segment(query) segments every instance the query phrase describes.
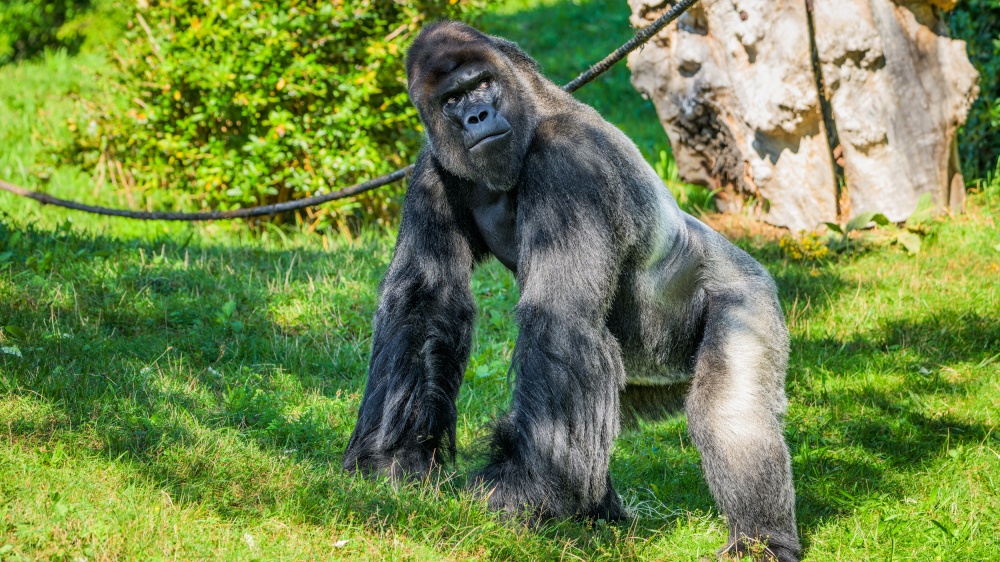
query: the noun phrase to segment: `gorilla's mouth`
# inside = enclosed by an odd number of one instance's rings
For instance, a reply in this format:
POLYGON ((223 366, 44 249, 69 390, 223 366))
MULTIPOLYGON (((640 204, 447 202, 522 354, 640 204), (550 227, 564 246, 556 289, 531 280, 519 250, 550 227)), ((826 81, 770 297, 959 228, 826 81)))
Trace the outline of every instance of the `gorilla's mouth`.
POLYGON ((511 130, 510 128, 500 129, 501 130, 492 131, 484 135, 471 139, 466 143, 469 151, 479 148, 484 148, 496 141, 509 136, 511 130))

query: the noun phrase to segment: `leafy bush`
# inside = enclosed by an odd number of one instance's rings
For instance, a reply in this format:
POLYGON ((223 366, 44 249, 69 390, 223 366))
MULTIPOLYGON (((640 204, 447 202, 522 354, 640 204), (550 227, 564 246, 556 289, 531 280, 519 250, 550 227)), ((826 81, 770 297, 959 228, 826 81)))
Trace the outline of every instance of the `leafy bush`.
POLYGON ((793 260, 806 261, 819 261, 829 256, 829 248, 820 235, 814 232, 806 232, 797 237, 790 235, 784 235, 779 241, 779 247, 785 256, 793 260))
MULTIPOLYGON (((481 0, 334 1, 324 0, 150 0, 147 8, 136 11, 116 60, 118 75, 105 80, 122 106, 83 101, 84 114, 74 123, 76 159, 97 167, 98 178, 108 178, 121 190, 156 195, 152 189, 182 190, 202 206, 237 208, 324 193, 393 170, 412 161, 421 143, 416 114, 408 102, 403 65, 405 46, 425 21, 469 14, 481 0)), ((402 188, 398 186, 311 211, 307 218, 318 228, 331 222, 343 228, 345 212, 366 220, 390 217, 402 188)))
POLYGON ((124 8, 121 0, 10 0, 0 5, 0 64, 29 58, 49 48, 64 48, 72 52, 79 49, 108 43, 117 38, 124 25, 124 8))
POLYGON ((65 22, 89 8, 92 0, 9 0, 0 5, 0 64, 29 57, 40 52, 46 48, 61 45, 72 46, 80 40, 75 37, 68 41, 61 41, 57 33, 65 22))
POLYGON ((787 258, 799 261, 815 261, 822 260, 836 254, 861 252, 871 249, 894 245, 904 249, 910 256, 919 254, 923 245, 923 241, 934 237, 939 223, 935 214, 935 206, 930 194, 925 194, 919 199, 916 209, 905 222, 899 225, 892 222, 882 213, 872 212, 863 213, 844 223, 825 222, 826 233, 800 231, 799 236, 785 235, 779 241, 779 247, 787 258))
POLYGON ((980 74, 980 96, 972 107, 967 121, 960 135, 962 160, 967 174, 973 177, 984 177, 992 171, 1000 152, 1000 0, 966 0, 958 3, 949 18, 954 36, 967 42, 970 59, 980 74))

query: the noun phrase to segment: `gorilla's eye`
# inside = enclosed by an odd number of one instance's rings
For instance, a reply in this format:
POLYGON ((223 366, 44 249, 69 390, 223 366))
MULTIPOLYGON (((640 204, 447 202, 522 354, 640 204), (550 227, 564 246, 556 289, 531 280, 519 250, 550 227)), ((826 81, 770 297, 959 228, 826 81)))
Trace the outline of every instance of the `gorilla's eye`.
POLYGON ((484 90, 488 89, 491 83, 489 80, 482 80, 477 87, 478 90, 484 90))
POLYGON ((452 105, 457 104, 460 100, 459 96, 455 95, 451 96, 449 96, 446 101, 446 105, 452 105))

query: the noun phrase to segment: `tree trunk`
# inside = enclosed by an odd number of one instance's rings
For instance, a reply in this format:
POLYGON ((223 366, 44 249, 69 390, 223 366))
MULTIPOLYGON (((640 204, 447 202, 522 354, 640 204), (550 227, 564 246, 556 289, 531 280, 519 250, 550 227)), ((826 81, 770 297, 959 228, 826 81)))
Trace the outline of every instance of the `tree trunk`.
MULTIPOLYGON (((795 230, 815 228, 820 222, 843 220, 867 211, 878 211, 897 221, 906 220, 923 193, 931 193, 939 206, 960 209, 965 197, 955 141, 956 133, 977 93, 977 74, 966 57, 964 42, 949 39, 940 14, 954 5, 946 0, 889 1, 879 0, 703 0, 629 58, 635 87, 652 98, 668 134, 682 179, 720 190, 717 200, 722 210, 738 210, 749 204, 768 222, 795 230)), ((663 0, 629 0, 634 26, 645 25, 669 6, 663 0)))

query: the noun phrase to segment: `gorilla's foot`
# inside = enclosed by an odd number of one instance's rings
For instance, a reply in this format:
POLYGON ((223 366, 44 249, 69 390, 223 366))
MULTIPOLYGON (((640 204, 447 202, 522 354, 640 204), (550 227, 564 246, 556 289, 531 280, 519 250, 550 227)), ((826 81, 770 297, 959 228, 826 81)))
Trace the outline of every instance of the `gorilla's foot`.
POLYGON ((489 509, 512 516, 537 520, 560 518, 582 518, 621 521, 629 518, 629 514, 622 505, 620 498, 611 485, 609 480, 601 499, 588 501, 579 493, 582 488, 556 484, 562 479, 537 475, 528 476, 526 470, 509 461, 489 465, 473 479, 472 487, 486 499, 489 509))
POLYGON ((418 450, 372 451, 349 449, 344 458, 343 463, 344 470, 350 473, 359 473, 364 476, 373 477, 384 476, 395 482, 423 479, 434 470, 439 469, 441 465, 435 461, 434 456, 430 451, 418 450))
POLYGON ((597 520, 605 520, 611 522, 618 522, 630 519, 630 515, 622 504, 621 499, 611 484, 609 479, 607 490, 604 498, 596 507, 586 514, 586 518, 597 520))
POLYGON ((743 537, 721 549, 717 554, 723 559, 736 559, 749 556, 752 560, 764 562, 799 562, 801 553, 801 548, 793 538, 792 546, 788 546, 770 538, 763 540, 755 538, 743 537))
POLYGON ((523 470, 509 462, 490 464, 472 479, 471 486, 474 492, 486 499, 489 510, 515 517, 525 517, 531 519, 545 519, 556 515, 552 511, 552 505, 546 502, 546 495, 539 485, 526 477, 523 470))

